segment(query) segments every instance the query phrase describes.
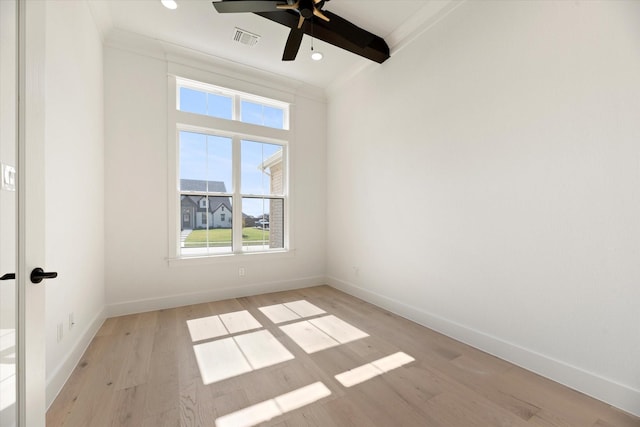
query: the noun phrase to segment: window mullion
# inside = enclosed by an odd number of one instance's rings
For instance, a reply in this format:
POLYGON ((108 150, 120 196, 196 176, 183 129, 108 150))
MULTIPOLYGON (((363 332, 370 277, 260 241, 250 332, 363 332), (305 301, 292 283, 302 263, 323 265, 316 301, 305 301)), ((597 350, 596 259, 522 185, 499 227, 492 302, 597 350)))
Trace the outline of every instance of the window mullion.
MULTIPOLYGON (((208 194, 206 194, 205 197, 206 203, 205 201, 206 206, 204 210, 205 224, 206 242, 207 254, 210 250, 210 236, 209 213, 209 205, 208 207, 209 201, 208 194)), ((205 168, 205 175, 207 180, 207 184, 205 184, 205 189, 207 193, 209 192, 208 184, 209 166, 209 138, 207 136, 205 146, 205 153, 206 153, 205 157, 207 161, 205 168)))
POLYGON ((241 182, 241 142, 239 137, 235 136, 232 143, 232 172, 233 176, 232 187, 233 196, 232 200, 233 206, 232 219, 232 246, 234 254, 242 252, 242 228, 243 224, 242 209, 242 198, 240 194, 241 182))
POLYGON ((241 119, 241 99, 239 95, 235 94, 233 96, 233 108, 232 119, 238 121, 242 120, 241 119))

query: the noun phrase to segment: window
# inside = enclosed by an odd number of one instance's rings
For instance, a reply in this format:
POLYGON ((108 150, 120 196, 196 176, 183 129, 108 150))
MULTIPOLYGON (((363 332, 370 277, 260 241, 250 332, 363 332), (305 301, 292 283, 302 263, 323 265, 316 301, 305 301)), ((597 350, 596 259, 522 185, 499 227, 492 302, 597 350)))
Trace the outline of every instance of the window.
POLYGON ((288 114, 289 106, 284 103, 209 85, 191 81, 179 79, 177 108, 181 111, 230 120, 238 120, 242 122, 280 129, 288 129, 288 114), (239 114, 236 118, 236 105, 239 106, 239 114))
POLYGON ((227 119, 232 119, 232 97, 213 93, 209 93, 188 88, 189 87, 180 87, 180 105, 179 109, 182 111, 212 116, 227 119))
POLYGON ((284 113, 283 109, 244 100, 241 103, 241 121, 249 123, 282 129, 284 125, 284 113))
POLYGON ((288 244, 287 161, 289 104, 248 94, 174 77, 176 101, 174 110, 169 112, 175 125, 176 181, 175 212, 182 212, 181 220, 176 222, 175 257, 210 256, 287 250, 288 244))

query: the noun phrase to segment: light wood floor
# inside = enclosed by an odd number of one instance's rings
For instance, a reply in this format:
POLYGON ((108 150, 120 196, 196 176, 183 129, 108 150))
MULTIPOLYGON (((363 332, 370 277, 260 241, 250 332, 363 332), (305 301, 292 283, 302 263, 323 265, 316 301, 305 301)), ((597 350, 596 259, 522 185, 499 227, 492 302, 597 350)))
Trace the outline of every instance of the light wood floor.
POLYGON ((331 394, 315 402, 275 417, 262 424, 272 426, 436 426, 451 427, 474 426, 640 426, 640 419, 501 360, 326 286, 201 304, 107 319, 47 414, 47 426, 87 427, 92 426, 214 426, 224 416, 318 382, 324 384, 331 394), (186 321, 245 309, 295 357, 290 360, 204 386, 186 321), (257 308, 303 299, 368 334, 365 338, 308 354, 257 308), (414 361, 350 387, 343 386, 334 376, 398 352, 412 356, 414 361))

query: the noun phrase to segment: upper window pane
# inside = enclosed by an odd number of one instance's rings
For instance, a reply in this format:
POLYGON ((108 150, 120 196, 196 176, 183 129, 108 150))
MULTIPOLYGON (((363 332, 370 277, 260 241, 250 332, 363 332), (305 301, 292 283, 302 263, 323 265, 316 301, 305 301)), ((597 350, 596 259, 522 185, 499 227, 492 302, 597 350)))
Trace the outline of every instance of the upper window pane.
POLYGON ((283 129, 284 127, 284 110, 280 108, 265 105, 244 100, 241 100, 241 121, 247 123, 255 124, 274 128, 283 129))
POLYGON ((207 114, 207 93, 202 92, 182 87, 180 89, 180 104, 179 109, 182 111, 200 114, 207 114))
POLYGON ((205 192, 219 192, 224 193, 232 191, 232 138, 183 131, 179 132, 180 147, 180 191, 205 192))
POLYGON ((232 98, 220 95, 208 93, 207 96, 208 106, 208 110, 207 114, 210 116, 231 120, 232 116, 232 98))
POLYGON ((244 194, 263 195, 283 195, 283 148, 281 145, 242 140, 241 145, 241 191, 244 194))
POLYGON ((232 98, 229 96, 220 95, 196 90, 184 87, 180 87, 180 104, 179 109, 182 111, 211 116, 226 119, 232 119, 232 98))

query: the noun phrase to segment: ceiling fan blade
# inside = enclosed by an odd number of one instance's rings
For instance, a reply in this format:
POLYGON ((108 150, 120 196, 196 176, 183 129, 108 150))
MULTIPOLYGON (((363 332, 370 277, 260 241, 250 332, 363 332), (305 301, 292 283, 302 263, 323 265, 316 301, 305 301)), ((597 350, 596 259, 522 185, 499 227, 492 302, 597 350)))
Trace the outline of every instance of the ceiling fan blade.
POLYGON ((302 29, 292 28, 288 37, 285 47, 282 59, 284 61, 293 61, 296 57, 303 38, 304 32, 302 29))
POLYGON ((231 13, 254 12, 271 12, 280 10, 277 6, 282 5, 282 1, 273 0, 228 0, 224 1, 217 1, 211 2, 218 13, 231 13))
POLYGON ((329 11, 322 11, 328 19, 326 22, 316 21, 317 26, 323 25, 322 26, 339 35, 360 47, 364 47, 370 44, 376 36, 341 17, 329 11))
MULTIPOLYGON (((320 20, 314 20, 313 29, 309 22, 305 22, 302 28, 303 32, 325 42, 363 57, 379 63, 386 61, 390 57, 388 45, 382 38, 357 27, 351 24, 359 32, 363 33, 361 38, 371 40, 367 45, 361 46, 349 39, 349 34, 335 30, 331 23, 320 20)), ((295 11, 282 11, 278 12, 261 12, 257 14, 265 18, 283 25, 289 28, 295 28, 298 23, 300 15, 295 11)), ((333 14, 328 15, 333 22, 337 15, 333 14)))
POLYGON ((299 0, 292 4, 279 4, 277 7, 278 9, 283 10, 292 10, 297 9, 300 3, 300 1, 299 0))

